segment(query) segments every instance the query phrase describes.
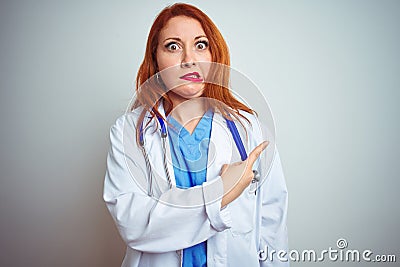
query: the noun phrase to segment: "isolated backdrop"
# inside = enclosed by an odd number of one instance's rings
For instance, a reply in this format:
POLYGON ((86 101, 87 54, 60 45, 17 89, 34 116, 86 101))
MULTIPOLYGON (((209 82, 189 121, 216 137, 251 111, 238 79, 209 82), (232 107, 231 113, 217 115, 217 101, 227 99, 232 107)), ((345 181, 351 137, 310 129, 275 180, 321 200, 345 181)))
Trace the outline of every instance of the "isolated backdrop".
MULTIPOLYGON (((385 0, 313 1, 192 1, 213 19, 225 37, 231 50, 232 66, 249 76, 260 88, 268 99, 275 117, 278 143, 290 195, 289 222, 290 249, 313 249, 318 251, 336 246, 337 238, 346 238, 351 249, 372 249, 375 253, 400 254, 399 162, 400 66, 399 46, 400 36, 400 2, 385 0)), ((58 1, 2 0, 0 4, 0 116, 1 120, 0 159, 0 266, 75 266, 92 266, 99 267, 120 266, 124 252, 124 246, 102 200, 102 191, 106 157, 109 145, 109 129, 119 115, 123 114, 132 94, 135 75, 143 56, 148 30, 157 13, 172 1, 58 1)), ((364 264, 332 262, 321 263, 293 263, 293 266, 364 266, 364 264)), ((397 266, 393 264, 370 264, 374 266, 397 266)))

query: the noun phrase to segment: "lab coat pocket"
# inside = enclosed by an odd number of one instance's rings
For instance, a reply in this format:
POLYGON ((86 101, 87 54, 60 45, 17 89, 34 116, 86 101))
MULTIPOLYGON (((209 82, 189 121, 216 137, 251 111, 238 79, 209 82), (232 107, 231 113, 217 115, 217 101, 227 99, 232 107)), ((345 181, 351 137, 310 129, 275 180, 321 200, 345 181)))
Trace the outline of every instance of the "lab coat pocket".
POLYGON ((247 266, 252 267, 259 266, 259 263, 256 250, 256 243, 254 237, 255 225, 254 221, 256 198, 254 193, 248 194, 248 187, 237 200, 230 203, 230 209, 232 221, 232 226, 229 230, 229 234, 227 239, 228 247, 228 262, 227 266, 247 266))
POLYGON ((229 229, 233 236, 239 236, 248 235, 253 230, 254 226, 255 198, 254 194, 249 194, 247 188, 237 199, 230 204, 230 209, 232 220, 232 227, 229 229))

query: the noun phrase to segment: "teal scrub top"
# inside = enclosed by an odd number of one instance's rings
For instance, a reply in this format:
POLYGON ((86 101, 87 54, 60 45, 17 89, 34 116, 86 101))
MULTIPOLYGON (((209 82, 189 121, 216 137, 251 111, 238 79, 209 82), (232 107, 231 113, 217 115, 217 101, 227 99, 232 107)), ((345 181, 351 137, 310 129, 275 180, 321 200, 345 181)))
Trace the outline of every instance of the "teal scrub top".
MULTIPOLYGON (((172 162, 173 162, 176 186, 183 189, 199 185, 206 181, 208 154, 209 142, 212 126, 213 112, 209 110, 202 117, 192 134, 191 134, 177 121, 171 116, 168 116, 167 119, 170 125, 168 128, 168 134, 170 143, 172 162)), ((207 267, 207 241, 203 242, 183 250, 183 267, 207 267)))

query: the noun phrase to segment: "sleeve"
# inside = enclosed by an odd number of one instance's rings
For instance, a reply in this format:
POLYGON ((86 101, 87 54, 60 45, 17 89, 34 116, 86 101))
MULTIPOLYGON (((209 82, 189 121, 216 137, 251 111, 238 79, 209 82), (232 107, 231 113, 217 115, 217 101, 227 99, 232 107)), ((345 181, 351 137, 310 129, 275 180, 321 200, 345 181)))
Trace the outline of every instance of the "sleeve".
MULTIPOLYGON (((107 168, 105 176, 103 198, 116 224, 121 236, 127 245, 136 250, 153 253, 159 253, 178 250, 189 247, 206 240, 218 232, 229 228, 231 220, 229 210, 227 209, 220 210, 221 201, 218 197, 223 195, 223 186, 221 176, 202 185, 186 189, 173 188, 166 191, 157 199, 149 196, 138 185, 134 180, 141 179, 146 179, 146 167, 133 157, 125 156, 123 144, 123 123, 120 119, 111 129, 110 133, 111 147, 107 159, 107 168), (196 203, 199 199, 202 204, 184 208, 173 204, 176 200, 196 203), (127 161, 132 164, 128 166, 135 166, 134 170, 127 168, 127 161)), ((143 157, 140 150, 136 147, 133 154, 137 157, 143 157)))
POLYGON ((287 218, 288 198, 288 194, 280 159, 279 154, 275 148, 275 155, 271 169, 263 184, 260 188, 261 207, 260 212, 261 219, 260 224, 260 237, 259 248, 260 266, 265 267, 288 267, 289 264, 287 228, 286 224, 287 218), (275 254, 271 252, 275 250, 275 254))

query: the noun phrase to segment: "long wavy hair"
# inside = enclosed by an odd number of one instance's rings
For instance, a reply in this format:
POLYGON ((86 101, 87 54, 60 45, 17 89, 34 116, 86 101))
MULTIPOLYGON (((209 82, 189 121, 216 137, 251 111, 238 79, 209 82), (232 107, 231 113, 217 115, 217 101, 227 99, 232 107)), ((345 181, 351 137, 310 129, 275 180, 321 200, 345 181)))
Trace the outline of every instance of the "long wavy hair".
MULTIPOLYGON (((198 8, 188 4, 181 3, 177 3, 163 9, 156 18, 150 30, 147 40, 145 55, 137 74, 136 81, 136 98, 131 108, 133 110, 139 107, 143 107, 137 123, 137 137, 139 139, 140 129, 147 111, 151 117, 146 126, 156 117, 166 120, 158 111, 159 104, 163 101, 166 115, 170 113, 172 109, 172 103, 163 84, 154 79, 155 74, 159 72, 156 56, 160 32, 171 18, 178 16, 184 16, 192 18, 198 21, 201 25, 209 41, 209 46, 212 62, 219 63, 211 66, 209 73, 212 76, 206 80, 214 81, 211 83, 205 83, 202 97, 213 100, 213 111, 217 110, 226 118, 232 120, 232 116, 236 118, 239 116, 247 119, 239 113, 239 109, 254 114, 254 111, 236 99, 229 89, 229 75, 230 57, 228 47, 222 35, 216 26, 208 16, 198 8)), ((158 123, 158 119, 154 120, 158 123)))

